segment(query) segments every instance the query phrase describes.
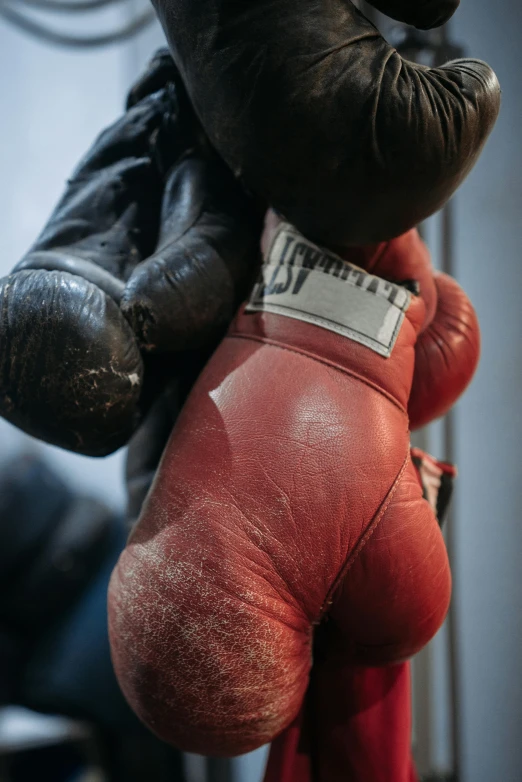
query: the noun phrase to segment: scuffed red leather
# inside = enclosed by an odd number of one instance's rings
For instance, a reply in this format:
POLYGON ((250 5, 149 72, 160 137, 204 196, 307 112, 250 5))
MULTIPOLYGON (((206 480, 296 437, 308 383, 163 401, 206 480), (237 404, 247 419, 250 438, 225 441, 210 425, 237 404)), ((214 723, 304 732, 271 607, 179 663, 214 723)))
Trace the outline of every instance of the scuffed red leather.
POLYGON ((297 717, 307 688, 314 627, 328 616, 343 638, 343 659, 368 665, 396 663, 414 654, 433 636, 445 617, 450 597, 450 573, 444 544, 434 513, 424 498, 410 458, 407 408, 414 367, 416 337, 427 317, 422 297, 413 297, 390 358, 386 359, 344 337, 312 325, 269 313, 240 314, 194 387, 169 442, 155 482, 139 522, 113 574, 109 600, 112 652, 118 679, 133 709, 161 738, 186 750, 214 755, 237 755, 269 742, 297 717))
POLYGON ((467 296, 454 279, 445 274, 437 273, 434 277, 437 293, 437 306, 433 319, 428 327, 419 337, 415 350, 416 356, 413 383, 408 408, 411 429, 416 429, 447 413, 471 382, 477 368, 480 356, 480 330, 476 312, 467 296))

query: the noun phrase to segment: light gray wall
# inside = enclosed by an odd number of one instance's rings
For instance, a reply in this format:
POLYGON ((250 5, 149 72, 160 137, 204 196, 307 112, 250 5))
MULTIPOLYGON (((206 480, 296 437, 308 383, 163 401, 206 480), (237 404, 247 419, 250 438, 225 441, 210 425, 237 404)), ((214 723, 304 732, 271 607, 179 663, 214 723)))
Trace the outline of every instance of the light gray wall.
POLYGON ((463 782, 520 782, 522 775, 522 424, 520 383, 522 379, 522 148, 520 124, 522 119, 521 56, 522 5, 519 0, 503 0, 493 3, 482 0, 464 0, 453 27, 454 36, 466 44, 469 54, 483 58, 496 69, 503 91, 502 114, 480 162, 456 197, 457 237, 456 274, 476 306, 482 327, 483 355, 477 378, 457 411, 457 459, 460 470, 459 489, 456 506, 457 532, 456 602, 461 658, 462 696, 463 782))

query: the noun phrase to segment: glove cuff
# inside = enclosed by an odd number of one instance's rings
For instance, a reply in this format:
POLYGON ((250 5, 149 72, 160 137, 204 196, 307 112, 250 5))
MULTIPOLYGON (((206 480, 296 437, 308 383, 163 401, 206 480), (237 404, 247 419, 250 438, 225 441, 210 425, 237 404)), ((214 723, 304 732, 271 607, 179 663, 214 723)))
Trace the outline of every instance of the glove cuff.
POLYGON ((450 463, 439 461, 417 447, 411 447, 411 453, 412 461, 417 473, 418 478, 423 490, 423 497, 430 503, 441 528, 447 516, 453 492, 455 478, 457 477, 457 467, 450 463))

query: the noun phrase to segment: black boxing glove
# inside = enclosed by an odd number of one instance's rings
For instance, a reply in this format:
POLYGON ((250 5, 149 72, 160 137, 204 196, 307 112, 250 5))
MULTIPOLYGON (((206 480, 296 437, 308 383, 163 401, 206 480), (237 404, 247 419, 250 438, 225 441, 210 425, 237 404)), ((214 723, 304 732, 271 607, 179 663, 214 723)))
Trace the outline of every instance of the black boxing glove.
MULTIPOLYGON (((247 5, 230 0, 204 0, 196 5, 188 0, 153 0, 193 105, 212 144, 243 182, 312 240, 329 247, 375 243, 400 235, 432 214, 444 204, 472 168, 497 118, 501 91, 493 71, 482 61, 468 59, 451 62, 441 68, 429 68, 404 60, 349 0, 257 0, 247 5)), ((374 5, 396 18, 425 27, 442 22, 456 9, 456 0, 375 0, 374 5)))
POLYGON ((69 180, 64 194, 39 239, 9 277, 0 281, 0 311, 2 315, 0 361, 0 410, 3 416, 26 432, 54 444, 90 455, 103 455, 122 445, 136 426, 143 376, 143 362, 132 330, 120 312, 119 302, 132 267, 155 246, 161 195, 161 179, 153 157, 155 136, 169 107, 170 97, 166 91, 148 97, 100 136, 69 180))
POLYGON ((172 68, 162 77, 160 90, 151 94, 141 84, 140 102, 133 101, 124 117, 102 134, 78 168, 39 240, 10 276, 0 281, 1 346, 0 353, 0 413, 19 428, 45 441, 86 455, 104 456, 125 444, 138 424, 150 396, 143 392, 144 368, 139 341, 145 336, 151 349, 151 333, 160 349, 175 350, 218 336, 244 294, 241 281, 248 276, 256 256, 260 217, 231 175, 208 146, 193 117, 190 106, 174 85, 172 68), (149 276, 152 282, 151 292, 145 290, 149 276), (148 257, 152 263, 138 267, 148 257))

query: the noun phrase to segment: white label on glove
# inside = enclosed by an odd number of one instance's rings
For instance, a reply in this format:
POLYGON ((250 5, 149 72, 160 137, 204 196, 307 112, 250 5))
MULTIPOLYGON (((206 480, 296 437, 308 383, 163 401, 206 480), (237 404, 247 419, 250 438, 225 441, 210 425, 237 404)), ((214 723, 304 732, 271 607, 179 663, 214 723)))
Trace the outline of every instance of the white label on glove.
POLYGON ((390 356, 411 298, 410 292, 402 286, 385 281, 343 260, 338 256, 317 246, 305 238, 289 224, 283 222, 277 230, 246 308, 247 312, 264 311, 289 317, 316 325, 349 338, 373 350, 384 357, 390 356))

